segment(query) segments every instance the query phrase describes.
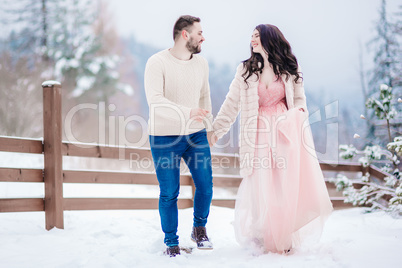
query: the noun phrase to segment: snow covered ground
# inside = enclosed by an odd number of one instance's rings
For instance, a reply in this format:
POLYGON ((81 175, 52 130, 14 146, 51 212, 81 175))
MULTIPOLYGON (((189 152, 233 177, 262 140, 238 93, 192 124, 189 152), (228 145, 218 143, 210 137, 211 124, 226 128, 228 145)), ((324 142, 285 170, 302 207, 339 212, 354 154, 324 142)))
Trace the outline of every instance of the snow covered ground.
MULTIPOLYGON (((50 231, 45 230, 45 212, 0 213, 0 268, 73 267, 214 267, 224 268, 263 267, 304 267, 308 268, 339 267, 399 267, 402 242, 402 219, 395 219, 383 213, 363 214, 363 208, 355 208, 333 212, 326 225, 320 243, 296 249, 293 255, 286 256, 275 254, 255 255, 250 250, 242 249, 235 240, 233 228, 234 210, 212 206, 209 220, 208 233, 215 247, 214 251, 200 251, 195 249, 192 254, 184 254, 175 258, 170 258, 162 254, 165 249, 158 210, 90 211, 64 211, 64 230, 54 229, 50 231)), ((112 185, 64 185, 64 197, 158 197, 157 186, 112 185)), ((43 183, 0 183, 0 198, 27 197, 44 197, 43 183)), ((43 156, 0 152, 0 167, 33 168, 43 168, 43 156)), ((192 208, 179 211, 179 233, 181 246, 195 246, 189 237, 192 224, 192 208)), ((234 193, 228 190, 216 188, 213 196, 217 198, 226 198, 234 193)), ((65 169, 79 168, 79 159, 74 159, 63 163, 65 169)), ((179 197, 188 198, 191 194, 191 189, 183 189, 179 197)), ((84 162, 84 166, 92 165, 92 162, 84 162)), ((94 164, 93 168, 99 167, 94 164)))
MULTIPOLYGON (((0 267, 42 267, 178 267, 309 267, 398 267, 402 243, 402 219, 394 219, 384 213, 362 214, 363 208, 355 208, 333 212, 325 227, 320 243, 309 247, 303 247, 296 250, 293 255, 285 256, 276 254, 254 255, 251 251, 243 249, 236 243, 232 225, 234 214, 233 209, 212 207, 208 225, 208 233, 215 246, 214 251, 200 251, 195 249, 192 254, 184 254, 175 258, 170 258, 163 255, 164 247, 158 212, 157 210, 104 211, 81 211, 65 212, 65 230, 54 229, 50 231, 45 230, 44 212, 14 213, 0 213, 0 267)), ((192 221, 192 208, 179 211, 179 228, 180 242, 182 246, 194 246, 189 237, 192 221)))

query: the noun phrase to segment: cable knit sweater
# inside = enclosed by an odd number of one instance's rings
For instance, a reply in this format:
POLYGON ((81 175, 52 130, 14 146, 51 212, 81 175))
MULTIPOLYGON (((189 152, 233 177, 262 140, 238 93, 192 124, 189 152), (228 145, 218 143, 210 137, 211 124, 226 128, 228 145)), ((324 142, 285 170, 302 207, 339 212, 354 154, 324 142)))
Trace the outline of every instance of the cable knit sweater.
POLYGON ((202 56, 194 54, 191 59, 186 61, 177 59, 167 49, 153 55, 149 58, 145 68, 144 83, 147 101, 149 106, 149 112, 148 131, 150 135, 162 136, 169 135, 187 135, 201 130, 205 128, 209 131, 212 130, 212 121, 210 91, 209 82, 209 70, 207 61, 202 56), (192 108, 201 108, 210 111, 204 122, 199 122, 190 119, 190 113, 192 108))
MULTIPOLYGON (((259 81, 257 75, 252 75, 248 80, 249 86, 244 81, 242 75, 244 72, 243 64, 239 64, 235 76, 229 88, 229 91, 224 102, 213 123, 213 130, 215 135, 220 138, 228 132, 235 120, 241 110, 240 123, 239 153, 240 155, 240 175, 244 177, 251 175, 253 169, 252 164, 255 149, 258 112, 259 106, 258 85, 259 81)), ((290 76, 286 82, 286 75, 281 75, 285 85, 286 100, 288 109, 297 108, 303 108, 307 113, 306 100, 303 81, 294 82, 294 76, 290 76)), ((298 71, 300 73, 300 66, 298 71)))

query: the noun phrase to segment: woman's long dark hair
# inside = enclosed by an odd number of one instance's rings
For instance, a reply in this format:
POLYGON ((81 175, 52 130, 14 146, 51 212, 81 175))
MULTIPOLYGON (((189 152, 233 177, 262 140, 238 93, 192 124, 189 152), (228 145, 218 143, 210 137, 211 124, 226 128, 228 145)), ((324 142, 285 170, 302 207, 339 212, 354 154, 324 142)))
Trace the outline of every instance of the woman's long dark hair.
MULTIPOLYGON (((255 29, 259 32, 262 48, 268 55, 268 62, 272 65, 275 75, 279 78, 281 74, 286 74, 286 82, 291 74, 295 76, 294 82, 296 82, 300 79, 304 79, 297 73, 298 67, 298 63, 296 58, 292 52, 289 42, 287 41, 282 33, 276 26, 268 24, 260 24, 255 29)), ((264 67, 264 60, 260 53, 254 53, 251 44, 251 57, 243 62, 243 65, 246 69, 243 75, 244 80, 248 85, 247 80, 254 74, 260 75, 264 67)))

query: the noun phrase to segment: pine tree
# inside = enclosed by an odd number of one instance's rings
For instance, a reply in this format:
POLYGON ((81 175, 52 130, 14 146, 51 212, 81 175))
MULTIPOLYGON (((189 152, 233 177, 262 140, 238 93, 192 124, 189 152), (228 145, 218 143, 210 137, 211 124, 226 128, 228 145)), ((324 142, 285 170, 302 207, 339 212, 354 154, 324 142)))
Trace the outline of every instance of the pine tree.
MULTIPOLYGON (((87 102, 95 103, 102 102, 108 103, 111 96, 120 90, 129 95, 132 91, 131 87, 119 82, 118 66, 119 62, 118 52, 108 40, 109 36, 115 32, 107 27, 109 21, 105 21, 106 7, 105 2, 90 0, 25 0, 21 1, 1 0, 7 7, 6 16, 1 22, 6 24, 10 33, 6 43, 11 46, 11 59, 14 63, 21 59, 27 60, 31 70, 41 70, 39 77, 44 80, 59 80, 62 84, 64 114, 72 107, 78 103, 87 102)), ((11 88, 0 86, 3 95, 11 88)), ((37 81, 35 80, 36 85, 41 85, 37 81)), ((19 106, 18 100, 14 100, 19 106)))
MULTIPOLYGON (((401 80, 402 74, 402 52, 398 41, 401 37, 400 24, 400 22, 393 22, 394 19, 387 13, 386 6, 386 1, 382 0, 379 13, 380 17, 376 25, 376 36, 367 44, 374 49, 374 67, 370 73, 370 79, 369 83, 368 96, 372 96, 374 94, 378 94, 377 89, 379 84, 385 84, 392 88, 393 88, 394 94, 402 94, 402 84, 401 80)), ((382 133, 377 135, 375 134, 385 128, 378 124, 373 113, 367 115, 369 122, 368 139, 373 139, 377 138, 377 142, 383 144, 387 141, 389 142, 389 137, 388 133, 384 133, 382 138, 377 137, 382 133)), ((402 127, 402 119, 398 116, 393 123, 392 121, 390 131, 399 131, 398 127, 402 127)))
POLYGON ((374 60, 375 66, 371 73, 370 85, 371 87, 371 93, 375 91, 379 84, 385 84, 391 87, 395 90, 399 90, 402 85, 399 80, 401 73, 401 51, 397 35, 399 34, 396 27, 397 23, 392 21, 394 19, 387 13, 386 6, 386 1, 382 0, 380 12, 380 18, 377 23, 376 30, 377 36, 368 43, 370 45, 375 47, 375 53, 374 60))
POLYGON ((47 22, 52 13, 47 12, 48 6, 56 3, 56 0, 43 0, 39 1, 31 0, 14 1, 8 0, 1 0, 0 22, 3 32, 3 38, 0 44, 0 117, 1 124, 0 131, 0 135, 18 136, 39 137, 42 135, 42 93, 40 85, 43 81, 42 72, 48 69, 47 59, 44 55, 44 51, 43 47, 47 42, 47 22))
MULTIPOLYGON (((372 164, 376 164, 385 172, 389 174, 385 179, 385 183, 371 178, 370 173, 361 174, 359 178, 355 179, 350 179, 343 175, 339 175, 335 178, 331 178, 329 181, 335 184, 338 191, 343 191, 343 195, 346 197, 345 202, 355 205, 365 205, 370 207, 369 212, 379 209, 387 211, 392 215, 398 217, 402 217, 402 180, 399 168, 400 163, 400 158, 402 155, 402 136, 392 136, 389 123, 387 125, 388 129, 389 141, 385 148, 377 144, 367 146, 361 151, 357 149, 352 145, 340 145, 340 157, 347 159, 352 159, 357 156, 361 155, 358 160, 364 168, 372 164), (354 188, 355 183, 363 187, 360 188, 354 188)), ((393 89, 384 84, 381 84, 377 97, 372 97, 367 100, 366 104, 369 109, 373 111, 378 120, 385 120, 388 122, 397 115, 400 110, 401 99, 396 100, 393 89)), ((359 134, 355 134, 354 138, 360 138, 359 134)))
POLYGON ((44 52, 48 44, 49 29, 49 25, 54 19, 55 13, 56 15, 58 0, 24 0, 20 1, 6 0, 0 0, 0 3, 2 7, 1 19, 0 21, 3 29, 9 33, 13 31, 13 40, 17 41, 18 46, 14 47, 14 53, 13 57, 24 56, 30 56, 31 61, 39 56, 40 59, 47 61, 48 59, 44 52))
MULTIPOLYGON (((374 62, 374 67, 371 71, 371 76, 368 89, 365 96, 368 116, 360 117, 370 121, 367 140, 371 145, 367 145, 363 150, 359 150, 352 145, 340 145, 340 156, 345 159, 352 159, 359 156, 358 161, 365 167, 376 165, 389 174, 385 179, 385 183, 371 178, 369 173, 362 174, 356 179, 350 179, 343 175, 339 175, 335 178, 330 179, 343 194, 346 198, 345 202, 355 205, 363 205, 371 207, 367 211, 384 210, 397 217, 402 217, 402 180, 400 171, 401 165, 400 159, 402 155, 402 138, 400 129, 401 125, 401 105, 402 99, 397 97, 402 93, 401 79, 402 75, 402 55, 400 46, 398 41, 402 39, 401 20, 402 11, 398 13, 399 19, 394 23, 386 11, 386 0, 381 1, 380 18, 377 24, 376 31, 377 36, 368 43, 375 49, 374 62), (382 138, 378 138, 375 134, 385 128, 382 138), (356 183, 361 187, 355 188, 356 183)), ((360 138, 359 134, 355 134, 354 138, 360 138)))

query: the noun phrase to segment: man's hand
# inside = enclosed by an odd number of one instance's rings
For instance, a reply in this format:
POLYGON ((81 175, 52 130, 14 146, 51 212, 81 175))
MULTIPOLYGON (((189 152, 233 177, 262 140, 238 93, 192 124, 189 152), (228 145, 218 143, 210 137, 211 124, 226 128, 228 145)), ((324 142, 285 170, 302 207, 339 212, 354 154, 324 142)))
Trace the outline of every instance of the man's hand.
POLYGON ((218 139, 216 135, 215 135, 213 131, 209 131, 211 132, 207 132, 207 136, 208 142, 210 147, 214 146, 214 145, 217 141, 218 139))
POLYGON ((198 108, 193 108, 190 113, 190 119, 191 119, 195 120, 199 122, 203 122, 203 120, 207 115, 210 112, 204 109, 198 108))

